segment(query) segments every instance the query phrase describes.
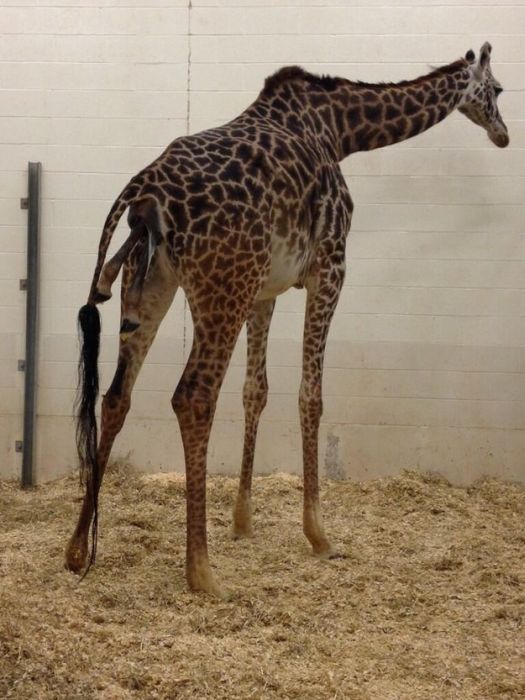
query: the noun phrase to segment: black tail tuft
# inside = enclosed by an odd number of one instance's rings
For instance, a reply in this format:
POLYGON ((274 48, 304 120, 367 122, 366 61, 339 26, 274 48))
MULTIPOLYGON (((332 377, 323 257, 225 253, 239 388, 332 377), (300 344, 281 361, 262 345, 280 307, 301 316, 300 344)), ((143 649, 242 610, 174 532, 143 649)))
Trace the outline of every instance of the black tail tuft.
POLYGON ((92 544, 88 570, 95 559, 96 553, 98 517, 98 496, 100 485, 100 475, 97 457, 97 444, 98 440, 95 410, 99 389, 98 362, 101 326, 99 312, 94 304, 86 304, 79 310, 78 319, 81 349, 78 367, 78 386, 76 406, 76 442, 80 465, 80 473, 81 483, 85 484, 88 496, 92 499, 93 508, 92 535, 92 544))

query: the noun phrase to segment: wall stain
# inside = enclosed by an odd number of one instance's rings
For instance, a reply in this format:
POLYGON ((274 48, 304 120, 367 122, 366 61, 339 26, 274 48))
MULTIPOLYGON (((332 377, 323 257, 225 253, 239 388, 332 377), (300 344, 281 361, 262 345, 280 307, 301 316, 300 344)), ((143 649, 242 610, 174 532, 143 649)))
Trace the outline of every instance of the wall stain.
POLYGON ((328 432, 325 459, 325 472, 327 477, 331 479, 340 481, 346 478, 344 466, 339 454, 339 448, 340 438, 331 432, 328 432))

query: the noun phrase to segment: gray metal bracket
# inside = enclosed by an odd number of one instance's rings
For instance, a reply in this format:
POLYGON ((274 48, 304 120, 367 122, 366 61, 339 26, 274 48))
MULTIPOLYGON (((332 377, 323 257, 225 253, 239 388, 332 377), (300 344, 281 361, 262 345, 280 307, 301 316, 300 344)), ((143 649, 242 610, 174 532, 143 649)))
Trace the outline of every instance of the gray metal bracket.
POLYGON ((20 207, 28 211, 27 222, 27 278, 20 281, 20 289, 27 291, 26 306, 25 359, 18 361, 18 369, 25 372, 24 383, 24 415, 23 440, 15 442, 15 450, 22 453, 22 468, 21 481, 22 487, 28 487, 34 485, 34 445, 35 435, 37 371, 38 329, 39 262, 40 216, 41 163, 29 162, 28 167, 28 196, 20 199, 20 207))

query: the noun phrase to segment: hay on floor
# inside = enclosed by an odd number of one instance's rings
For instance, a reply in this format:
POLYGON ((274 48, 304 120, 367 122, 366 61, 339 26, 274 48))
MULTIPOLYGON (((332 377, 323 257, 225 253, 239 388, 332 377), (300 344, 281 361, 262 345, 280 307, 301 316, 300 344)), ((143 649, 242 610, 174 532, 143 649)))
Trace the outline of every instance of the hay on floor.
POLYGON ((210 557, 224 586, 234 595, 227 603, 187 592, 184 576, 185 532, 184 480, 177 475, 139 476, 121 466, 107 475, 101 500, 101 529, 97 565, 80 585, 77 577, 62 569, 63 551, 77 516, 80 494, 73 476, 26 493, 10 482, 0 485, 0 698, 117 698, 249 698, 414 699, 525 698, 525 489, 488 479, 468 489, 454 488, 438 478, 411 473, 366 483, 323 482, 322 497, 327 530, 345 558, 327 562, 314 559, 301 532, 301 481, 285 474, 259 478, 254 482, 254 540, 235 542, 230 538, 231 516, 237 480, 219 477, 208 479, 210 557))

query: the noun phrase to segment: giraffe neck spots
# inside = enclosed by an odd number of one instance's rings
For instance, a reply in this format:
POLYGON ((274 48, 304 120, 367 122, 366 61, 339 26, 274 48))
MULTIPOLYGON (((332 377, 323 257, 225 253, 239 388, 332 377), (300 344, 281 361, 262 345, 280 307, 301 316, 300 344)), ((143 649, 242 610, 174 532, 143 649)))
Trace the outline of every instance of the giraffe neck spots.
POLYGON ((264 88, 256 103, 260 112, 293 135, 312 140, 321 145, 328 157, 340 160, 355 151, 370 150, 398 142, 419 134, 445 118, 458 104, 468 84, 468 67, 465 60, 460 60, 414 80, 397 83, 374 84, 353 82, 340 78, 329 78, 314 76, 297 67, 283 69, 267 80, 264 88))
POLYGON ((334 137, 338 140, 339 153, 342 158, 356 151, 370 150, 402 141, 421 133, 436 124, 447 116, 456 108, 467 85, 467 70, 462 61, 454 64, 455 70, 435 71, 425 78, 394 84, 369 85, 356 83, 348 86, 345 91, 335 92, 331 107, 335 113, 337 122, 344 122, 344 127, 338 129, 334 137))

